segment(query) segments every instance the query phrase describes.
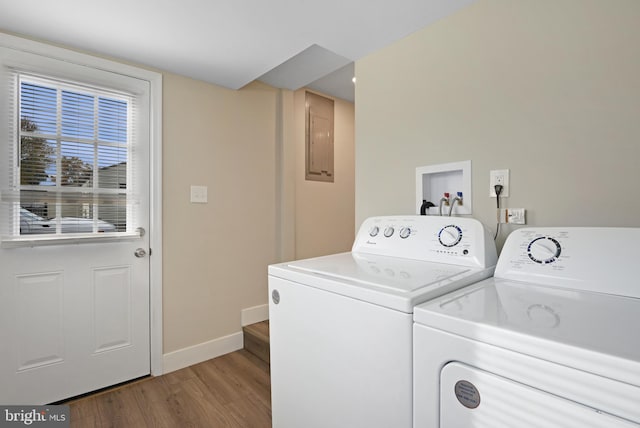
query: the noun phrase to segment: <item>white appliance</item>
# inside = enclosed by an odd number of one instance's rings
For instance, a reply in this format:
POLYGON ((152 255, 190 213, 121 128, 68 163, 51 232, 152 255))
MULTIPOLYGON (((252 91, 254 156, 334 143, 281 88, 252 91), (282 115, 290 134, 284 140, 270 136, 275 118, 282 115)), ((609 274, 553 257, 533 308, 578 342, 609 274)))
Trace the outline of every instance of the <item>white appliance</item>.
POLYGON ((414 428, 467 428, 534 427, 589 428, 640 427, 640 285, 637 250, 640 239, 640 228, 524 228, 514 232, 508 237, 497 264, 495 276, 418 306, 414 312, 414 428))
POLYGON ((416 304, 491 276, 497 259, 494 242, 479 222, 470 218, 423 216, 390 216, 369 218, 363 222, 350 252, 269 266, 272 419, 274 428, 412 427, 412 311, 416 304))

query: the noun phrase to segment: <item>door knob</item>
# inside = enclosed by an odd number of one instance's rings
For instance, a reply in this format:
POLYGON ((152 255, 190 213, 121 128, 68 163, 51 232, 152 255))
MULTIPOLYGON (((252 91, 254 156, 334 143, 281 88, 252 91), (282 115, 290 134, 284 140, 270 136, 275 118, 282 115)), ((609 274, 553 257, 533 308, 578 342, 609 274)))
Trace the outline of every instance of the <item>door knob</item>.
POLYGON ((134 255, 139 258, 142 258, 146 256, 146 250, 142 248, 139 248, 135 250, 134 255))

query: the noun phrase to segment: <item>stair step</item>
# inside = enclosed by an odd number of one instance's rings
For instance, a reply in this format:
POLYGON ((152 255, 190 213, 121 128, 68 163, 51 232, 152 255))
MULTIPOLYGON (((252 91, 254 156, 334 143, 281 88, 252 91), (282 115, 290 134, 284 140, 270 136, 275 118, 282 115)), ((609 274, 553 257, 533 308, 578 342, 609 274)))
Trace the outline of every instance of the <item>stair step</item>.
POLYGON ((267 363, 271 362, 270 361, 269 328, 269 321, 268 320, 249 325, 243 327, 244 347, 247 351, 255 355, 259 358, 267 363))

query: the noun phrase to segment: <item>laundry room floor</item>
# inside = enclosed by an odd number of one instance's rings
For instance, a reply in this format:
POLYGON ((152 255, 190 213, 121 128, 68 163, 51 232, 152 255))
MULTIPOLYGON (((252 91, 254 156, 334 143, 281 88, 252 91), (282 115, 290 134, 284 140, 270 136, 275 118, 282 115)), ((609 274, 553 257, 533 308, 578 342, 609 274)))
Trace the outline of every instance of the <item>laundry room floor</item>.
POLYGON ((71 427, 137 427, 164 427, 168 428, 183 427, 271 427, 271 405, 269 365, 244 349, 160 376, 146 378, 67 402, 70 407, 71 427))

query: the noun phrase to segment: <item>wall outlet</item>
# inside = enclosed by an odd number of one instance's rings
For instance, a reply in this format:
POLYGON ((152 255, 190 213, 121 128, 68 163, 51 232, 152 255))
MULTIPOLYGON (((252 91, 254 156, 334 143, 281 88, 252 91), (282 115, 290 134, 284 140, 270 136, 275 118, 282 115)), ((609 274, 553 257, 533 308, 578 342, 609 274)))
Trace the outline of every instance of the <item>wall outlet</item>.
POLYGON ((490 170, 490 184, 489 193, 490 197, 496 197, 495 189, 495 185, 502 185, 503 189, 500 197, 509 197, 509 169, 504 169, 502 170, 490 170))

